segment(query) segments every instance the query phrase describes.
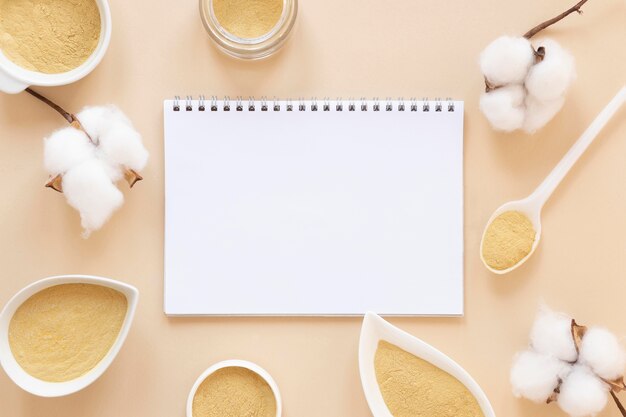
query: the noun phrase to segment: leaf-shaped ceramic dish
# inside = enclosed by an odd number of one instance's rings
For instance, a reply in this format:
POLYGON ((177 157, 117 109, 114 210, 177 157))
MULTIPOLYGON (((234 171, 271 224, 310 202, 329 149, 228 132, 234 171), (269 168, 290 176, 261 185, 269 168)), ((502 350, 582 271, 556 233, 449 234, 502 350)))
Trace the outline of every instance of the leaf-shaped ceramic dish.
POLYGON ((436 366, 454 377, 463 384, 476 399, 485 417, 496 417, 493 409, 484 392, 467 371, 443 353, 419 339, 393 326, 374 313, 368 312, 365 316, 362 327, 359 346, 359 364, 361 381, 367 402, 374 417, 394 417, 386 405, 378 384, 375 371, 375 355, 380 341, 386 341, 436 366))
POLYGON ((132 322, 138 301, 138 290, 134 287, 111 279, 82 275, 68 275, 46 278, 33 283, 24 288, 11 298, 0 314, 0 364, 11 379, 24 390, 36 395, 44 397, 57 397, 74 393, 86 387, 99 378, 114 360, 125 340, 132 322), (63 382, 47 382, 34 377, 27 373, 18 363, 12 353, 9 343, 9 325, 14 314, 20 305, 33 295, 49 287, 62 284, 74 284, 77 283, 94 284, 111 288, 125 295, 127 302, 127 309, 125 317, 116 340, 102 360, 92 369, 78 378, 63 382))

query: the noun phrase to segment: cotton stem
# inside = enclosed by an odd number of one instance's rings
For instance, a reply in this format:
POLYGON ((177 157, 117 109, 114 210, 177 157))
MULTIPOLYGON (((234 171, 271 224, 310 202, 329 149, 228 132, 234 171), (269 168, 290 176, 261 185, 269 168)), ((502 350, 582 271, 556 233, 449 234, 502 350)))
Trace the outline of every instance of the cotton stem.
POLYGON ((626 417, 626 410, 622 404, 621 403, 616 394, 612 391, 610 391, 610 393, 616 405, 620 412, 621 412, 622 416, 626 417))
POLYGON ((529 39, 541 31, 558 22, 566 17, 571 14, 575 12, 582 15, 582 6, 589 0, 582 0, 578 2, 578 3, 559 15, 540 24, 536 26, 527 32, 523 36, 528 39, 529 39))
POLYGON ((92 143, 96 145, 94 141, 85 130, 82 126, 80 122, 75 115, 67 111, 60 106, 44 96, 30 88, 26 88, 25 91, 46 104, 52 108, 64 117, 69 124, 78 129, 84 132, 92 143))

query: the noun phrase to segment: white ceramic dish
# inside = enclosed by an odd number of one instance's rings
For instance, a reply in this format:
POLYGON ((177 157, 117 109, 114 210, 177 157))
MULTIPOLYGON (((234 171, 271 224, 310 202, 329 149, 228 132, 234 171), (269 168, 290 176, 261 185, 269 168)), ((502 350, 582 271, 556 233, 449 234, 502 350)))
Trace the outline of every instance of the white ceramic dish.
POLYGON ((359 347, 359 369, 364 393, 371 411, 374 417, 393 417, 386 405, 376 379, 374 364, 375 355, 379 342, 383 340, 395 345, 406 351, 427 361, 447 372, 456 378, 467 387, 470 392, 476 399, 485 417, 496 417, 493 409, 488 399, 483 391, 473 378, 459 365, 443 353, 419 339, 393 326, 374 313, 368 312, 365 316, 361 331, 359 347))
POLYGON ((99 42, 92 54, 85 62, 78 67, 68 72, 55 74, 47 74, 28 70, 17 65, 10 60, 0 52, 0 91, 12 94, 19 93, 31 85, 38 86, 56 86, 65 85, 76 81, 84 77, 92 71, 101 61, 108 47, 110 41, 112 24, 109 5, 107 0, 95 0, 99 8, 101 23, 101 28, 99 42))
POLYGON ((211 366, 200 375, 195 382, 189 394, 186 409, 186 417, 193 417, 193 400, 197 390, 201 383, 210 375, 220 369, 231 367, 239 367, 248 369, 257 374, 267 382, 274 394, 276 402, 276 417, 282 417, 282 402, 278 386, 269 373, 259 366, 251 362, 240 360, 224 360, 226 361, 219 362, 211 366))
POLYGON ((101 376, 117 355, 126 338, 132 322, 138 301, 138 290, 131 286, 111 279, 82 275, 65 275, 46 278, 33 283, 24 288, 10 299, 0 314, 0 364, 10 378, 20 387, 26 391, 42 397, 58 397, 74 393, 88 386, 101 376), (117 339, 107 354, 96 367, 80 377, 66 382, 49 382, 41 380, 32 376, 22 369, 15 359, 11 351, 8 338, 9 325, 12 317, 19 306, 35 293, 52 286, 73 283, 83 283, 100 285, 112 288, 124 294, 129 302, 125 318, 117 339))

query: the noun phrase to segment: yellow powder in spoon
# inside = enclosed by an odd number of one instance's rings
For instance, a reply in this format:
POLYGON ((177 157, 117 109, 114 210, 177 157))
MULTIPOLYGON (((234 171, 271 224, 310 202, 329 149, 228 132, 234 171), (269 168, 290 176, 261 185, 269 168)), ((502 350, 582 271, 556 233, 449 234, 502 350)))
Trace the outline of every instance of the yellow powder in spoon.
POLYGON ((16 64, 26 69, 50 74, 67 72, 81 65, 94 51, 99 41, 101 26, 100 13, 95 0, 0 0, 0 48, 5 56, 16 64))
POLYGON ((384 341, 380 341, 375 356, 375 374, 384 400, 389 410, 394 417, 483 417, 484 415, 476 399, 465 386, 453 376, 430 363, 394 345, 384 341))
POLYGON ((9 343, 11 351, 19 365, 29 374, 44 381, 55 382, 67 381, 80 377, 92 369, 103 359, 117 339, 127 311, 127 300, 124 294, 108 287, 90 284, 63 284, 47 288, 31 296, 16 310, 9 324, 9 343))
POLYGON ((536 233, 532 223, 528 217, 517 211, 508 211, 501 214, 494 219, 488 227, 485 233, 481 250, 483 258, 490 267, 497 270, 505 270, 515 265, 527 256, 531 251, 535 238, 536 233))
POLYGON ((277 404, 273 391, 267 382, 258 374, 246 368, 233 366, 220 369, 209 375, 199 386, 194 396, 192 406, 192 417, 276 417, 277 404))
POLYGON ((266 34, 272 30, 278 22, 282 14, 283 8, 283 0, 213 0, 212 3, 214 14, 220 24, 230 33, 240 38, 248 39, 260 37, 266 34))

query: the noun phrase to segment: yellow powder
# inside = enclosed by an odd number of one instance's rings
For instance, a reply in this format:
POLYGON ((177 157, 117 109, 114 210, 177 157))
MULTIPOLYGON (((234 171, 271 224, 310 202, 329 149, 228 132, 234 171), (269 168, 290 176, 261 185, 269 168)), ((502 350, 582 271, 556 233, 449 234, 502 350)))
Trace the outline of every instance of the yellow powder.
POLYGON ((44 289, 27 299, 17 310, 11 320, 9 327, 9 344, 12 352, 19 365, 29 374, 44 381, 55 382, 67 381, 80 377, 95 367, 108 352, 116 340, 123 323, 127 309, 127 300, 123 293, 103 286, 88 284, 63 284, 44 289))
POLYGON ((230 33, 240 38, 250 39, 260 37, 271 31, 279 21, 283 10, 283 0, 213 0, 212 3, 215 16, 220 24, 230 33))
POLYGON ((98 44, 101 27, 99 8, 94 0, 0 0, 0 48, 6 57, 23 68, 49 74, 67 72, 81 65, 92 53, 98 44))
POLYGON ((206 378, 199 386, 193 399, 192 412, 193 417, 275 417, 277 407, 275 397, 271 388, 263 378, 249 369, 240 367, 227 367, 218 370, 206 378))
POLYGON ((486 230, 482 247, 482 256, 486 263, 492 268, 498 270, 505 270, 515 265, 527 256, 531 251, 535 238, 536 233, 532 223, 525 215, 517 211, 507 211, 496 217, 486 230))
POLYGON ((380 341, 375 356, 375 374, 384 400, 389 410, 394 417, 480 417, 484 416, 476 399, 463 384, 454 377, 441 369, 424 360, 401 349, 397 346, 384 341, 380 341))

